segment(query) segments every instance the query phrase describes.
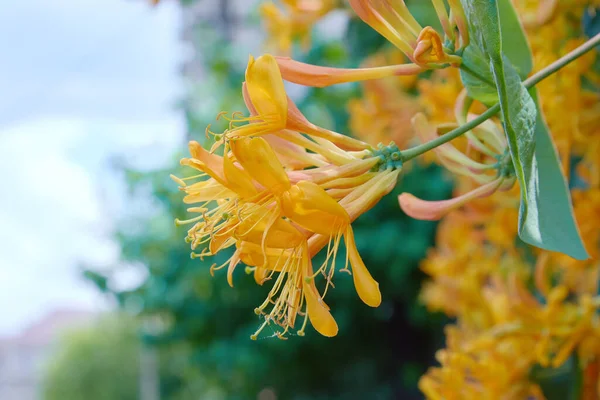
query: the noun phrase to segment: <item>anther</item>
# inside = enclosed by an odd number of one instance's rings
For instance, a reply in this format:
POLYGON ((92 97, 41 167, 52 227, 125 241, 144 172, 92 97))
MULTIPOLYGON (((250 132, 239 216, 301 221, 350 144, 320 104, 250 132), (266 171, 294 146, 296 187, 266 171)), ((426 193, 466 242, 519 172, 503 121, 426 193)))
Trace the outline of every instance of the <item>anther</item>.
POLYGON ((181 179, 172 174, 170 174, 170 178, 175 182, 178 184, 183 187, 187 186, 185 182, 181 179))

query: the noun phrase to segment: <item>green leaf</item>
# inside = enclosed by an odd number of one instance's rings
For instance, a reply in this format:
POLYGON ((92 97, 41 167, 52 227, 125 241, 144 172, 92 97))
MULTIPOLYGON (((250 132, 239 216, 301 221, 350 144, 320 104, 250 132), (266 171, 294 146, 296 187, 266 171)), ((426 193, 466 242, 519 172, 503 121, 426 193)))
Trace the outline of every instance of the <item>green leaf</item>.
POLYGON ((528 189, 530 201, 527 218, 520 227, 520 237, 527 243, 549 250, 562 252, 576 259, 587 259, 588 255, 581 238, 573 212, 569 189, 560 165, 560 161, 539 105, 535 88, 531 91, 538 111, 535 129, 535 139, 536 143, 532 174, 528 183, 528 189))
MULTIPOLYGON (((483 44, 480 37, 476 37, 475 45, 468 46, 462 55, 463 61, 463 67, 460 72, 462 81, 467 89, 470 97, 475 99, 487 105, 492 105, 498 102, 497 92, 489 62, 489 58, 483 51, 483 44)), ((501 30, 500 34, 502 43, 508 43, 512 45, 503 47, 503 53, 517 70, 521 78, 525 79, 531 71, 533 66, 533 59, 530 47, 525 33, 519 20, 511 0, 498 0, 498 7, 501 30)))
POLYGON ((473 45, 469 45, 462 54, 462 66, 460 70, 461 79, 470 97, 479 101, 488 106, 494 105, 499 101, 496 87, 490 66, 488 58, 481 49, 473 45))
MULTIPOLYGON (((532 98, 523 84, 518 71, 503 52, 503 36, 501 30, 521 28, 509 24, 501 27, 500 22, 499 3, 495 1, 481 0, 462 1, 468 17, 473 39, 471 46, 477 46, 481 54, 471 51, 475 56, 465 60, 469 66, 463 76, 467 77, 468 88, 489 103, 491 96, 489 92, 489 83, 480 78, 478 82, 473 82, 473 71, 478 70, 477 74, 485 77, 481 55, 487 58, 496 88, 501 109, 501 113, 516 176, 521 188, 521 201, 519 213, 519 235, 526 243, 552 251, 560 251, 578 259, 586 259, 587 255, 579 234, 573 214, 569 193, 552 140, 539 111, 539 105, 532 98)), ((529 68, 526 62, 530 54, 529 47, 520 50, 512 49, 513 58, 519 55, 523 73, 529 68)), ((513 33, 514 38, 507 47, 512 47, 518 44, 520 35, 513 33)), ((526 46, 526 41, 522 40, 520 46, 526 46)), ((504 18, 511 13, 505 10, 504 18)))
POLYGON ((488 58, 498 95, 505 132, 507 136, 509 148, 513 162, 515 173, 521 188, 521 202, 519 216, 519 233, 527 221, 529 197, 529 193, 537 188, 530 185, 534 176, 534 166, 536 106, 533 100, 522 83, 519 75, 502 53, 502 41, 498 8, 496 1, 481 0, 463 1, 463 5, 468 17, 474 41, 488 58))
POLYGON ((539 191, 537 166, 535 162, 537 109, 535 103, 522 83, 518 74, 513 67, 501 58, 492 62, 495 79, 497 83, 504 129, 506 134, 515 172, 521 188, 521 200, 519 214, 519 234, 524 241, 537 246, 544 247, 541 241, 541 234, 537 235, 533 234, 539 225, 539 216, 536 204, 545 194, 540 195, 539 191), (532 234, 523 236, 528 227, 532 234))
POLYGON ((511 0, 498 0, 498 7, 501 30, 501 37, 502 43, 511 44, 507 46, 503 46, 503 53, 508 58, 519 74, 522 79, 526 79, 533 67, 533 60, 531 50, 525 33, 521 23, 518 18, 516 11, 511 0))
POLYGON ((556 368, 547 367, 543 367, 536 365, 531 369, 529 379, 538 384, 541 388, 544 395, 547 400, 577 400, 581 399, 583 384, 583 372, 578 361, 576 353, 568 358, 563 364, 556 368))

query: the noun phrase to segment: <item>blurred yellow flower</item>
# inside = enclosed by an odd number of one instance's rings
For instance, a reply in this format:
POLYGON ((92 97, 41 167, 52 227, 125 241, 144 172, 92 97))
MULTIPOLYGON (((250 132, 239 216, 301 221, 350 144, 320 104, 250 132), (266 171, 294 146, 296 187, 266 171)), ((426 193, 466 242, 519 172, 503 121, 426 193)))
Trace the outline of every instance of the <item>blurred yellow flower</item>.
POLYGON ((289 54, 291 52, 294 40, 299 40, 302 47, 305 51, 309 49, 311 42, 311 32, 313 25, 336 7, 336 0, 281 0, 281 7, 272 2, 268 2, 261 4, 260 10, 265 26, 268 38, 267 47, 271 50, 283 55, 289 54))

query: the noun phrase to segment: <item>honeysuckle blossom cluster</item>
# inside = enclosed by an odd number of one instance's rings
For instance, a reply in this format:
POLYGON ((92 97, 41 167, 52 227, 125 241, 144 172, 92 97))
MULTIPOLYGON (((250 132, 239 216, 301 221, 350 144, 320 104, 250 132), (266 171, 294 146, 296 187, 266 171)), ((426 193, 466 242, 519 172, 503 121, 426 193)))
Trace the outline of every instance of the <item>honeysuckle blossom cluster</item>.
MULTIPOLYGON (((287 58, 265 55, 255 59, 250 57, 242 92, 250 115, 221 113, 218 117, 228 120, 229 126, 223 133, 206 132, 214 137, 215 143, 209 151, 196 142, 190 142, 190 157, 182 160, 182 164, 200 172, 189 178, 174 178, 186 194, 185 201, 196 216, 176 223, 191 225, 187 238, 194 252, 193 257, 209 257, 230 248, 234 250, 226 263, 212 266, 211 273, 226 268, 228 281, 232 286, 234 269, 243 263, 259 285, 272 284, 266 300, 254 310, 264 320, 252 338, 257 338, 267 326, 273 327, 276 336, 284 339, 289 332, 303 335, 308 321, 323 336, 335 336, 339 330, 324 299, 333 282, 338 258, 345 266, 338 271, 351 273, 357 293, 364 303, 375 308, 382 302, 377 280, 370 275, 357 250, 351 223, 374 205, 396 185, 403 163, 402 156, 396 143, 373 145, 310 123, 286 94, 283 79, 311 86, 325 86, 336 83, 418 73, 427 70, 460 64, 460 58, 453 51, 468 43, 466 24, 459 1, 451 1, 451 16, 447 15, 441 1, 435 0, 436 8, 451 48, 442 45, 442 36, 430 27, 422 27, 411 15, 403 1, 391 3, 375 1, 350 1, 350 5, 362 19, 376 29, 406 55, 410 63, 381 67, 354 69, 338 69, 306 65, 287 58), (313 266, 312 258, 325 247, 326 257, 322 264, 313 266), (343 241, 345 256, 337 255, 343 241), (315 282, 323 279, 322 290, 315 282), (303 316, 303 322, 297 323, 297 315, 303 316)), ((305 34, 308 26, 332 7, 332 2, 289 1, 285 3, 298 25, 285 23, 289 29, 305 34)), ((262 7, 268 25, 275 29, 280 16, 271 3, 262 7)), ((279 39, 285 49, 291 32, 287 32, 279 39)))
POLYGON ((257 284, 272 286, 265 301, 254 310, 264 321, 252 338, 257 337, 267 325, 279 326, 275 334, 282 339, 291 332, 303 335, 308 320, 323 336, 335 336, 339 329, 323 298, 333 283, 338 258, 346 265, 338 272, 351 273, 358 296, 366 304, 376 308, 382 301, 377 283, 365 266, 357 250, 351 223, 374 205, 395 186, 401 169, 398 149, 393 146, 374 149, 365 143, 315 125, 309 122, 287 96, 277 63, 272 56, 266 55, 249 61, 243 91, 250 117, 242 117, 238 114, 219 116, 229 120, 229 128, 221 134, 211 133, 218 139, 210 152, 196 142, 190 142, 190 158, 182 159, 181 164, 198 170, 199 174, 185 180, 174 177, 186 195, 184 202, 193 206, 188 210, 198 215, 179 224, 191 224, 187 238, 195 252, 192 256, 204 258, 233 247, 233 254, 224 264, 212 266, 211 273, 226 267, 228 283, 233 286, 233 271, 242 262, 253 275, 257 284), (313 266, 312 257, 326 247, 326 260, 319 265, 313 266), (322 279, 325 287, 320 291, 315 282, 322 279), (345 256, 337 253, 343 242, 345 246, 345 256), (298 314, 304 317, 302 322, 296 323, 298 314), (215 154, 220 149, 222 156, 215 154))

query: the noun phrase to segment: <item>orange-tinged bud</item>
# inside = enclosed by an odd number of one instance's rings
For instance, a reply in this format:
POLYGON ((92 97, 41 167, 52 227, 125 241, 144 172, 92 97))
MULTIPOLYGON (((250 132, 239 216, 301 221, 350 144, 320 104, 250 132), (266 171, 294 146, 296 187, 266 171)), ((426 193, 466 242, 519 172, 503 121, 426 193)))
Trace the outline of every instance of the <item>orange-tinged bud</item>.
POLYGON ((416 75, 425 70, 423 67, 415 64, 402 64, 387 66, 368 68, 359 68, 355 69, 326 67, 308 64, 296 61, 288 57, 275 57, 280 68, 283 78, 288 81, 306 86, 319 87, 326 87, 332 85, 343 83, 377 79, 394 76, 416 75))
POLYGON ((452 199, 439 201, 428 201, 420 199, 409 193, 402 193, 399 197, 400 206, 405 213, 413 218, 423 220, 438 220, 451 211, 460 207, 473 199, 486 197, 492 194, 499 188, 503 181, 503 178, 499 178, 458 197, 452 199))

